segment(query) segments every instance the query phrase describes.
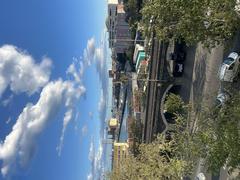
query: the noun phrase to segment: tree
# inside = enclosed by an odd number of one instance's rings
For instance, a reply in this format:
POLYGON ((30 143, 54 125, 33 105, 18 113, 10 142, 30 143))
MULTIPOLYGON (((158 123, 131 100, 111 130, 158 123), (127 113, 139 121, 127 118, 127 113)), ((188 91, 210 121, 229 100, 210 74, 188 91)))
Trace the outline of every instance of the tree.
POLYGON ((141 16, 139 12, 141 8, 142 4, 142 0, 124 0, 124 6, 125 4, 124 8, 127 14, 127 19, 126 19, 130 24, 134 23, 142 18, 141 17, 141 16))
POLYGON ((238 29, 240 25, 239 17, 234 9, 236 4, 236 0, 168 0, 154 0, 150 1, 146 1, 144 6, 141 12, 143 17, 142 23, 145 28, 145 34, 149 34, 149 27, 152 22, 153 29, 156 33, 157 37, 161 39, 166 41, 175 40, 181 40, 183 37, 187 44, 193 44, 201 42, 207 47, 214 46, 223 42, 233 36, 233 35, 238 29))
POLYGON ((187 115, 187 107, 178 95, 170 94, 166 103, 171 104, 171 112, 176 115, 176 122, 169 127, 167 134, 158 135, 155 140, 151 143, 147 144, 139 144, 138 149, 137 155, 130 154, 124 161, 122 161, 119 169, 114 169, 109 175, 110 180, 123 180, 127 179, 136 180, 145 180, 143 179, 152 180, 160 179, 163 180, 178 180, 191 174, 196 163, 202 151, 198 147, 203 147, 199 140, 199 136, 192 135, 189 127, 189 120, 186 115, 187 115), (170 134, 170 138, 166 137, 170 134))
POLYGON ((174 180, 178 180, 188 173, 186 171, 188 163, 182 159, 173 155, 175 154, 174 141, 166 141, 163 136, 158 136, 155 141, 149 144, 141 144, 139 148, 140 152, 137 158, 131 155, 123 161, 122 161, 119 169, 117 171, 116 169, 108 175, 111 180, 124 180, 128 179, 135 180, 139 180, 143 179, 152 180, 160 179, 165 180, 169 179, 174 180))
POLYGON ((239 154, 240 146, 240 130, 239 132, 240 126, 240 92, 232 97, 230 101, 224 105, 221 109, 217 109, 214 113, 208 113, 206 120, 207 124, 201 126, 201 131, 199 131, 199 139, 202 143, 202 147, 199 147, 204 150, 203 156, 206 160, 209 171, 218 172, 220 168, 225 165, 232 168, 232 169, 240 167, 240 152, 239 154))
POLYGON ((193 167, 195 162, 200 158, 204 158, 206 161, 206 166, 208 170, 213 173, 218 173, 221 167, 226 166, 232 169, 240 168, 240 152, 239 154, 240 146, 240 92, 232 96, 230 101, 226 102, 226 104, 221 108, 217 107, 210 110, 205 110, 199 118, 198 127, 197 131, 193 132, 190 131, 189 120, 184 114, 188 114, 183 107, 188 107, 182 102, 180 97, 176 95, 170 94, 166 103, 171 112, 176 114, 176 123, 172 129, 175 132, 172 137, 177 143, 176 148, 175 155, 183 158, 189 165, 193 167))
POLYGON ((128 125, 127 123, 128 128, 128 132, 129 148, 130 152, 135 156, 139 153, 138 148, 138 147, 141 142, 142 135, 142 131, 141 122, 137 122, 137 121, 133 116, 129 116, 128 119, 128 125))
POLYGON ((171 93, 166 97, 166 99, 165 106, 167 111, 170 113, 175 114, 179 114, 177 115, 184 113, 185 109, 185 107, 184 103, 179 95, 178 95, 171 93))

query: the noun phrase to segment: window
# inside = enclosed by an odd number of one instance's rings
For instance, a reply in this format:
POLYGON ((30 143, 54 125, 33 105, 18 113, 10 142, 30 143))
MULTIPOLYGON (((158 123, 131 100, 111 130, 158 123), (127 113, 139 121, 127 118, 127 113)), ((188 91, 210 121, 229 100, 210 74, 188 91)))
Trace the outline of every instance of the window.
POLYGON ((224 63, 230 65, 233 61, 234 63, 234 59, 232 58, 227 58, 224 62, 224 63))
POLYGON ((229 70, 233 70, 233 68, 235 64, 236 63, 232 63, 229 67, 229 70))

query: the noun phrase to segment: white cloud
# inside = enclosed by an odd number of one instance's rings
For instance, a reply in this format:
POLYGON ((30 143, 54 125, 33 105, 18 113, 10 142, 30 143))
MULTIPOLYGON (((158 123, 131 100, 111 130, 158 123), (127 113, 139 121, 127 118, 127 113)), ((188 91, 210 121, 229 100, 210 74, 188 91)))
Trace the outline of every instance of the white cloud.
MULTIPOLYGON (((101 39, 101 44, 96 48, 95 53, 96 70, 97 70, 101 84, 101 94, 98 106, 99 116, 101 122, 104 122, 106 118, 106 114, 108 98, 108 81, 107 64, 107 53, 108 55, 107 48, 108 50, 107 46, 106 41, 107 43, 107 35, 106 30, 104 30, 101 39)), ((102 133, 104 128, 103 123, 101 123, 100 132, 102 133)))
POLYGON ((106 106, 106 102, 104 96, 103 91, 101 91, 100 99, 98 103, 98 108, 99 112, 102 112, 103 111, 105 106, 106 106))
POLYGON ((64 117, 63 124, 62 132, 60 138, 60 142, 56 149, 58 152, 58 156, 62 156, 61 155, 63 144, 64 138, 66 129, 71 119, 72 119, 73 111, 74 110, 70 109, 65 113, 64 117))
POLYGON ((79 70, 80 77, 82 77, 84 73, 84 65, 82 61, 80 61, 79 64, 80 67, 79 70))
POLYGON ((81 82, 81 78, 82 78, 84 72, 83 65, 82 61, 76 62, 78 61, 74 62, 68 67, 68 68, 66 73, 71 75, 73 76, 75 81, 79 83, 81 82), (79 62, 79 66, 80 66, 78 70, 77 67, 77 66, 79 62))
POLYGON ((93 176, 91 172, 89 175, 88 173, 87 180, 93 180, 93 176))
POLYGON ((105 62, 104 59, 104 49, 103 47, 100 47, 96 48, 95 52, 94 56, 95 55, 96 65, 97 67, 97 71, 100 73, 104 73, 102 72, 104 69, 105 62))
MULTIPOLYGON (((106 58, 105 54, 106 48, 106 31, 103 32, 102 40, 100 46, 96 46, 94 37, 90 38, 87 42, 86 48, 84 50, 83 55, 83 59, 82 57, 76 58, 74 58, 73 62, 69 67, 66 73, 73 76, 75 81, 80 82, 85 72, 86 68, 87 68, 91 65, 94 64, 98 73, 101 84, 102 89, 101 90, 101 94, 100 99, 98 104, 99 118, 102 121, 104 121, 106 116, 106 105, 108 93, 107 92, 108 81, 107 66, 106 58)), ((89 175, 89 178, 93 178, 93 175, 95 178, 96 173, 102 169, 101 162, 102 155, 103 149, 101 143, 99 143, 99 147, 97 152, 95 152, 95 148, 93 140, 93 138, 90 144, 89 153, 88 157, 92 164, 92 171, 89 175)), ((83 136, 86 133, 87 127, 83 126, 81 130, 83 136)), ((93 119, 93 113, 89 112, 89 117, 93 119)), ((79 129, 77 125, 75 125, 75 130, 77 131, 79 129)), ((100 127, 103 128, 105 127, 100 127)))
MULTIPOLYGON (((86 56, 86 60, 83 61, 81 57, 79 58, 74 57, 73 60, 73 61, 68 68, 66 72, 67 74, 72 75, 75 81, 79 83, 81 83, 81 80, 85 71, 86 67, 89 66, 88 61, 86 56)), ((86 49, 83 51, 87 51, 86 49)), ((94 55, 93 53, 92 57, 94 55)))
POLYGON ((1 170, 2 175, 6 175, 16 166, 25 166, 32 157, 34 153, 36 139, 40 133, 44 130, 45 126, 50 122, 61 108, 63 106, 68 109, 64 119, 63 130, 67 125, 71 116, 71 108, 73 107, 74 103, 81 95, 85 90, 83 86, 76 86, 75 82, 69 81, 63 81, 60 79, 53 82, 49 82, 43 89, 41 93, 38 101, 35 105, 31 104, 27 104, 18 118, 10 133, 6 136, 4 141, 0 145, 0 158, 3 162, 1 170))
POLYGON ((87 47, 84 49, 83 58, 85 63, 89 66, 91 65, 94 60, 95 50, 95 40, 93 37, 89 39, 87 43, 87 47))
POLYGON ((101 168, 101 160, 103 151, 103 147, 101 142, 99 142, 99 145, 98 150, 95 155, 95 164, 94 162, 95 169, 99 171, 101 168))
POLYGON ((9 86, 11 90, 15 93, 20 93, 25 92, 31 95, 39 90, 39 88, 43 87, 49 80, 51 64, 51 60, 46 57, 43 58, 40 64, 36 64, 34 59, 27 53, 20 50, 16 47, 11 45, 5 45, 0 48, 0 98, 8 86, 9 86))
MULTIPOLYGON (((101 44, 98 46, 94 45, 92 49, 94 49, 95 50, 90 52, 94 53, 91 63, 94 63, 95 66, 100 80, 101 86, 101 92, 99 102, 98 104, 99 118, 101 122, 105 121, 106 115, 106 111, 108 96, 108 83, 107 64, 106 51, 107 47, 105 42, 107 41, 106 31, 104 31, 102 37, 101 44)), ((89 152, 89 159, 91 162, 91 173, 88 175, 97 179, 101 177, 103 170, 102 160, 103 148, 101 141, 101 137, 100 140, 97 151, 95 148, 93 141, 91 142, 89 152)), ((103 132, 104 128, 103 123, 101 123, 100 132, 101 133, 103 132)), ((95 40, 91 40, 92 43, 89 44, 95 43, 95 40)), ((89 113, 89 117, 91 117, 90 115, 89 113)))
MULTIPOLYGON (((27 92, 30 95, 38 91, 43 87, 39 100, 36 104, 27 104, 17 119, 10 133, 6 136, 4 141, 0 143, 0 159, 2 162, 1 172, 4 176, 8 174, 17 166, 25 166, 34 154, 36 146, 36 140, 40 133, 44 130, 45 126, 49 123, 63 106, 67 109, 63 121, 63 127, 61 132, 59 144, 57 147, 58 154, 60 155, 62 150, 65 132, 68 125, 74 115, 73 111, 75 102, 85 92, 85 88, 81 85, 83 76, 86 68, 92 64, 95 63, 99 76, 102 81, 102 89, 106 88, 106 83, 102 80, 105 76, 104 72, 106 69, 104 58, 103 46, 96 47, 94 38, 92 38, 87 41, 87 46, 84 50, 83 59, 74 59, 72 64, 69 67, 66 72, 74 78, 67 81, 60 80, 49 82, 51 62, 48 58, 43 58, 39 64, 35 63, 35 60, 28 54, 13 46, 7 45, 0 48, 0 98, 8 86, 15 93, 27 92)), ((100 161, 102 156, 102 145, 100 144, 97 152, 96 153, 93 141, 90 145, 89 154, 89 158, 92 162, 92 166, 94 170, 88 177, 93 179, 95 175, 94 171, 99 169, 101 165, 100 161)), ((102 91, 99 106, 99 111, 102 111, 106 105, 105 98, 106 91, 102 91)), ((87 133, 87 127, 82 127, 82 133, 87 133)), ((92 113, 89 113, 89 117, 92 117, 92 113)))
POLYGON ((74 126, 74 130, 77 132, 79 128, 78 126, 79 112, 77 110, 74 120, 75 125, 74 126))
POLYGON ((88 130, 88 129, 87 125, 84 125, 81 130, 82 136, 85 136, 87 134, 88 130))
MULTIPOLYGON (((105 122, 106 114, 106 110, 107 106, 106 102, 107 104, 107 94, 104 94, 103 91, 104 91, 102 88, 100 98, 98 104, 99 117, 102 122, 105 122)), ((104 128, 103 126, 102 128, 104 128)))
POLYGON ((94 63, 96 63, 96 67, 98 72, 101 73, 104 67, 104 47, 105 43, 101 44, 101 46, 97 47, 96 46, 95 38, 93 37, 91 37, 87 42, 86 48, 84 49, 83 54, 83 60, 82 62, 82 57, 78 58, 74 58, 74 61, 70 67, 69 66, 68 73, 74 74, 72 75, 77 79, 83 75, 86 68, 94 63), (77 70, 75 67, 76 65, 80 67, 77 70))
POLYGON ((7 98, 2 101, 2 104, 5 108, 7 106, 12 102, 13 98, 13 94, 11 95, 7 98))
POLYGON ((12 119, 11 118, 10 116, 5 123, 8 124, 10 123, 12 119))
POLYGON ((99 176, 101 172, 100 172, 102 169, 102 161, 103 147, 101 141, 101 139, 100 139, 98 147, 98 149, 99 150, 95 151, 94 141, 93 137, 90 144, 89 152, 89 156, 88 157, 91 162, 91 173, 88 175, 91 175, 95 177, 98 177, 99 176))
POLYGON ((90 161, 94 161, 95 153, 94 141, 92 137, 92 139, 90 145, 88 158, 89 158, 90 161))
POLYGON ((88 114, 90 119, 93 119, 93 112, 91 110, 88 114))

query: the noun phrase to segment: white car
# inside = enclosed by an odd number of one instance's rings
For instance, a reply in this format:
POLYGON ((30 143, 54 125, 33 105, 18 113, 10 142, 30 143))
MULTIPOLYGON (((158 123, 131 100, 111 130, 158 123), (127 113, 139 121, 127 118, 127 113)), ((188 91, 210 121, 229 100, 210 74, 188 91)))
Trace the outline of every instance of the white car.
POLYGON ((206 180, 206 178, 204 174, 203 173, 199 173, 195 178, 195 180, 206 180))
POLYGON ((228 57, 225 59, 220 68, 219 77, 220 80, 223 81, 229 82, 233 82, 234 78, 238 75, 239 63, 240 65, 239 60, 240 56, 235 52, 231 52, 233 53, 230 53, 228 57))

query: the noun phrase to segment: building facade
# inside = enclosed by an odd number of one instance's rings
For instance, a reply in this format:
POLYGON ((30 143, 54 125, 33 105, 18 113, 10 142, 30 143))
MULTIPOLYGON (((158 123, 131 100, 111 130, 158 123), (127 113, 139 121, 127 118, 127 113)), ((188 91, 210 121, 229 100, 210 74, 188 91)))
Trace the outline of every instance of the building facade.
POLYGON ((113 48, 113 43, 114 45, 113 41, 115 38, 115 34, 116 34, 115 30, 116 28, 117 12, 118 0, 108 0, 108 16, 106 20, 106 25, 109 35, 109 48, 113 48))
POLYGON ((128 154, 129 154, 128 151, 129 147, 128 143, 118 142, 114 142, 113 151, 114 151, 113 154, 113 168, 116 170, 118 170, 120 166, 121 161, 127 158, 128 154))
POLYGON ((126 52, 128 49, 133 43, 133 41, 131 41, 131 35, 130 31, 129 26, 125 19, 126 19, 126 14, 124 10, 124 5, 122 4, 118 4, 117 9, 116 29, 115 40, 114 48, 114 52, 115 54, 122 53, 126 52))
POLYGON ((116 57, 118 55, 117 54, 126 52, 131 44, 133 44, 133 42, 131 40, 131 34, 129 28, 129 26, 125 19, 126 19, 126 14, 124 10, 124 6, 121 2, 120 5, 117 0, 108 0, 108 16, 106 20, 106 25, 109 35, 109 48, 113 49, 112 50, 112 55, 116 57))

